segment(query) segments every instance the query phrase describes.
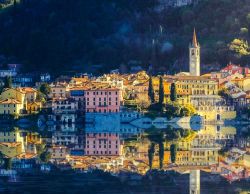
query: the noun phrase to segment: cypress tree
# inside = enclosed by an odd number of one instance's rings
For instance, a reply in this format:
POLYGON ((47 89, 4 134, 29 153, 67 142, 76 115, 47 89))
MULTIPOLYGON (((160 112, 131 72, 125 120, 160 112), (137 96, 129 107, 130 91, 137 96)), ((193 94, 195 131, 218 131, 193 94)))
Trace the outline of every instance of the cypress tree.
POLYGON ((170 96, 170 100, 173 102, 177 100, 176 87, 175 83, 172 83, 171 86, 170 96))
POLYGON ((159 104, 162 105, 164 101, 164 90, 163 79, 164 78, 160 77, 159 86, 159 104))
POLYGON ((155 144, 153 143, 152 142, 148 151, 149 166, 151 170, 152 168, 154 155, 155 149, 155 144))
POLYGON ((176 144, 172 144, 170 147, 171 161, 173 163, 177 162, 176 161, 177 149, 177 145, 176 144))
POLYGON ((154 93, 153 84, 152 77, 150 77, 149 82, 148 91, 148 95, 151 102, 152 103, 156 102, 155 101, 155 97, 154 93))
POLYGON ((159 164, 161 170, 163 167, 164 153, 164 145, 162 141, 160 142, 159 143, 159 164))
POLYGON ((4 82, 4 88, 12 88, 12 78, 10 76, 6 76, 4 82))

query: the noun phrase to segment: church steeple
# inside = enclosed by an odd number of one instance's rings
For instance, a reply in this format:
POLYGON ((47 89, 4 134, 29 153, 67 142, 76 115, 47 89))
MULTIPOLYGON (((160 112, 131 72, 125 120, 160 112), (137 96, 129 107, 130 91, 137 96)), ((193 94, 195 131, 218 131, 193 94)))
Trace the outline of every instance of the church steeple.
POLYGON ((200 76, 200 46, 197 40, 195 28, 193 34, 193 39, 191 45, 190 43, 189 52, 189 71, 191 76, 200 76))
POLYGON ((194 27, 193 36, 193 47, 198 47, 198 43, 196 33, 196 31, 194 27))

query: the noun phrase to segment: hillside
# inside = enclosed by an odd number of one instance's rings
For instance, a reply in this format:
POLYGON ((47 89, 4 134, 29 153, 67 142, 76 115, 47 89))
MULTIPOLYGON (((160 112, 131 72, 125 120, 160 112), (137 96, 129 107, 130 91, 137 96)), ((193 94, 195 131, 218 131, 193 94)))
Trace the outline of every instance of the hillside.
POLYGON ((24 71, 30 71, 34 70, 56 72, 74 70, 86 71, 99 66, 98 72, 105 72, 111 69, 116 68, 123 64, 123 69, 127 69, 131 62, 147 67, 153 63, 157 70, 173 71, 185 70, 188 56, 188 45, 192 36, 194 26, 198 34, 198 38, 202 46, 202 64, 217 64, 224 65, 230 61, 246 64, 249 59, 248 42, 249 38, 250 16, 250 0, 204 0, 196 6, 166 9, 160 12, 156 11, 157 0, 149 0, 145 1, 137 0, 111 0, 107 1, 99 0, 59 0, 23 0, 0 14, 0 45, 1 63, 24 63, 24 71), (240 39, 232 44, 230 51, 229 44, 236 38, 240 39))

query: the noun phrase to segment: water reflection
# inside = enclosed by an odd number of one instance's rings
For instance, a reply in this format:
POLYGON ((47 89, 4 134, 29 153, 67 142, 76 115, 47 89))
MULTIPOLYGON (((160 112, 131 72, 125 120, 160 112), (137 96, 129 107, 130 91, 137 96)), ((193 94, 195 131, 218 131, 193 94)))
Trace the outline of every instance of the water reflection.
POLYGON ((65 168, 78 170, 82 172, 88 172, 94 169, 100 169, 108 172, 118 177, 123 177, 125 173, 134 173, 133 177, 147 175, 155 169, 167 172, 177 172, 182 175, 183 174, 190 173, 189 188, 190 193, 197 194, 201 192, 200 179, 200 172, 206 172, 212 175, 218 175, 229 182, 233 182, 237 180, 248 179, 250 175, 250 155, 249 126, 204 125, 199 122, 186 123, 186 122, 167 123, 162 118, 154 119, 144 118, 135 113, 128 116, 113 114, 92 114, 86 115, 84 125, 73 124, 57 125, 48 125, 35 129, 30 130, 18 128, 10 130, 2 130, 0 133, 0 151, 5 155, 12 158, 13 169, 18 171, 21 169, 36 169, 40 165, 40 169, 50 170, 53 165, 42 162, 36 159, 41 155, 42 145, 45 145, 47 150, 51 155, 50 161, 58 168, 65 169, 65 168))

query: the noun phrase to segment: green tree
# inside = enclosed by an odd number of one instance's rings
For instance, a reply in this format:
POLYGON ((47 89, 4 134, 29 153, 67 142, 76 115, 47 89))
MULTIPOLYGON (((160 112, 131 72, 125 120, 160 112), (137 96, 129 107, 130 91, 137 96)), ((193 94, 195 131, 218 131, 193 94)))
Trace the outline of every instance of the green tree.
POLYGON ((0 164, 3 164, 4 162, 4 156, 2 152, 0 152, 0 164))
POLYGON ((166 110, 165 113, 168 118, 176 117, 180 116, 181 106, 179 104, 175 103, 167 103, 165 107, 166 110))
POLYGON ((161 141, 159 144, 159 164, 161 170, 163 167, 164 153, 164 143, 161 141))
POLYGON ((241 39, 234 39, 229 45, 229 50, 233 52, 235 55, 235 56, 239 58, 243 56, 247 56, 250 55, 250 52, 248 42, 241 39))
POLYGON ((45 144, 36 144, 36 151, 38 155, 41 155, 45 150, 45 144))
POLYGON ((228 90, 224 88, 224 89, 219 90, 218 94, 226 100, 226 102, 230 102, 232 99, 232 98, 229 91, 228 90))
POLYGON ((182 107, 180 111, 180 115, 181 117, 186 116, 190 116, 194 115, 196 111, 194 107, 191 105, 186 105, 182 107))
POLYGON ((153 85, 152 77, 150 77, 149 82, 148 91, 148 95, 151 102, 152 103, 156 102, 155 101, 155 97, 153 85))
POLYGON ((6 76, 4 82, 4 88, 12 88, 12 78, 10 76, 6 76))
POLYGON ((47 98, 48 96, 51 91, 51 87, 48 85, 50 84, 45 83, 41 84, 41 85, 39 89, 39 91, 45 95, 47 98))
POLYGON ((46 151, 44 151, 44 152, 40 154, 40 160, 45 163, 48 163, 51 158, 51 153, 50 153, 46 151))
POLYGON ((150 169, 152 169, 153 161, 155 150, 155 143, 151 143, 150 147, 149 147, 148 151, 149 165, 150 169))
POLYGON ((36 101, 41 102, 43 102, 44 104, 45 100, 45 95, 39 91, 37 92, 36 101))
POLYGON ((171 144, 170 148, 171 162, 174 163, 176 162, 177 149, 177 145, 175 144, 171 144))
POLYGON ((10 158, 5 158, 4 161, 4 167, 6 170, 10 170, 12 167, 12 159, 10 158))
POLYGON ((177 100, 176 87, 175 83, 171 83, 170 97, 170 99, 173 103, 174 102, 177 100))
POLYGON ((164 90, 163 79, 164 78, 160 77, 159 84, 159 103, 161 106, 164 102, 164 90))

